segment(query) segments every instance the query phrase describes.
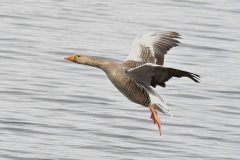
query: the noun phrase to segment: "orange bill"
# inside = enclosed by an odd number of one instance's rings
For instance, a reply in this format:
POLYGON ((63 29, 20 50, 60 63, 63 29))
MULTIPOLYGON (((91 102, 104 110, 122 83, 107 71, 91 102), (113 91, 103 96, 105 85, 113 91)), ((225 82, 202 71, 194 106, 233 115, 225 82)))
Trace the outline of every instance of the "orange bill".
POLYGON ((68 57, 63 58, 70 61, 73 61, 74 63, 75 59, 75 55, 72 55, 68 57))

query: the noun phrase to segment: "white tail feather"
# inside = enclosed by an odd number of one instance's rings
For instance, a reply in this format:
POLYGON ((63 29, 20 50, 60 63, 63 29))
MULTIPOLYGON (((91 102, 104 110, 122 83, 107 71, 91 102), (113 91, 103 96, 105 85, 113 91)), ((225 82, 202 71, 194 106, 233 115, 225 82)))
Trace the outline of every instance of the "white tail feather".
POLYGON ((156 109, 161 112, 172 117, 173 116, 169 108, 166 103, 161 96, 150 87, 144 89, 146 89, 146 90, 149 94, 151 101, 152 104, 156 104, 157 108, 156 109))

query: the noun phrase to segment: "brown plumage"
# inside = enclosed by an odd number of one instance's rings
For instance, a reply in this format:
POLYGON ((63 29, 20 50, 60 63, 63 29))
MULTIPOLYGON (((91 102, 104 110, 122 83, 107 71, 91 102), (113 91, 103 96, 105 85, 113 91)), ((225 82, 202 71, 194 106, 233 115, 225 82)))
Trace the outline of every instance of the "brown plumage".
POLYGON ((88 65, 102 69, 106 74, 111 81, 119 91, 123 94, 130 100, 136 103, 144 106, 149 108, 152 114, 151 117, 154 123, 157 123, 161 135, 160 119, 157 115, 155 109, 166 114, 171 114, 165 102, 160 95, 155 92, 152 87, 160 86, 165 87, 168 80, 173 77, 187 77, 191 79, 196 82, 199 82, 199 75, 193 73, 172 68, 163 67, 164 57, 168 50, 178 45, 180 43, 175 39, 180 37, 179 33, 173 32, 167 32, 163 33, 155 32, 153 33, 148 33, 138 36, 134 41, 132 47, 132 51, 124 62, 120 63, 115 61, 109 60, 98 59, 94 57, 89 56, 82 54, 78 54, 71 56, 65 59, 81 64, 88 65))

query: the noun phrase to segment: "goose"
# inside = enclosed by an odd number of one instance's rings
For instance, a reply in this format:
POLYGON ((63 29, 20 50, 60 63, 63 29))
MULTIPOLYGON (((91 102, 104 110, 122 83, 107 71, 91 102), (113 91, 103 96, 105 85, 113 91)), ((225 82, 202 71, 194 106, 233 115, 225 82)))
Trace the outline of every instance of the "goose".
POLYGON ((90 66, 98 68, 104 71, 110 80, 117 89, 125 96, 131 101, 141 105, 147 107, 151 113, 151 118, 154 124, 157 124, 159 131, 160 135, 162 134, 161 123, 160 118, 157 113, 157 111, 161 112, 167 115, 172 115, 164 99, 153 89, 158 86, 166 87, 166 82, 173 77, 187 77, 196 82, 199 83, 200 75, 189 72, 173 68, 163 66, 164 61, 164 57, 170 49, 179 45, 180 43, 177 39, 181 38, 180 34, 176 32, 151 32, 149 33, 145 33, 136 37, 132 44, 132 49, 126 60, 121 62, 93 57, 82 53, 78 53, 67 57, 65 59, 76 63, 90 66))

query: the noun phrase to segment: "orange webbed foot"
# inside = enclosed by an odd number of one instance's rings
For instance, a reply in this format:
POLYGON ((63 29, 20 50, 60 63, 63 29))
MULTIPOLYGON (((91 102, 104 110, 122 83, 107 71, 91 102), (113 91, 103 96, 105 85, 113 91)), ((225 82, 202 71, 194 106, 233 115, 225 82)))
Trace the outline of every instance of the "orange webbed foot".
POLYGON ((154 105, 150 105, 149 108, 151 113, 151 117, 150 117, 153 121, 155 125, 156 123, 159 129, 160 135, 162 134, 161 128, 161 124, 160 117, 158 116, 156 111, 154 105))

